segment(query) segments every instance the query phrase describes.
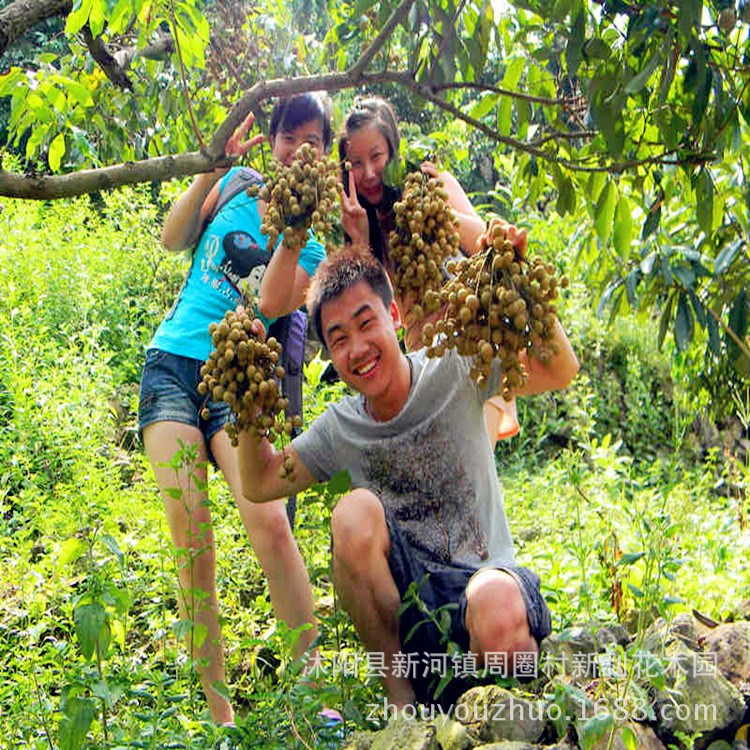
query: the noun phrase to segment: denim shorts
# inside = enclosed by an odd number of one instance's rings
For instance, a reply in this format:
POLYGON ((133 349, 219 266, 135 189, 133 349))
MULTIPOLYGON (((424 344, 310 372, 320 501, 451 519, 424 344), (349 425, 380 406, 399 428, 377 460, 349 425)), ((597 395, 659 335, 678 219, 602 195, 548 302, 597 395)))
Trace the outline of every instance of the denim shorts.
MULTIPOLYGON (((396 519, 386 510, 386 521, 390 538, 389 567, 402 600, 402 606, 399 618, 399 634, 402 651, 406 654, 414 654, 418 667, 408 675, 418 702, 439 704, 447 710, 472 685, 481 684, 481 680, 469 675, 452 678, 436 698, 434 692, 446 670, 428 671, 425 665, 434 660, 424 655, 445 654, 448 640, 465 653, 469 652, 470 638, 465 619, 467 605, 466 588, 472 576, 482 568, 438 561, 426 551, 415 546, 405 537, 396 519), (427 615, 428 611, 439 622, 439 626, 427 615)), ((514 565, 501 565, 494 568, 508 573, 517 582, 526 607, 530 631, 538 645, 551 631, 551 616, 547 605, 541 594, 539 577, 529 569, 514 565)), ((481 665, 477 664, 477 672, 481 672, 481 665)))
POLYGON ((203 361, 172 354, 158 349, 149 349, 146 354, 146 360, 141 377, 139 411, 139 432, 141 439, 144 428, 155 422, 172 421, 192 425, 201 431, 208 447, 212 437, 232 419, 231 408, 224 402, 217 402, 198 393, 197 386, 201 379, 200 371, 203 361), (205 421, 200 413, 205 406, 210 410, 210 417, 205 421))

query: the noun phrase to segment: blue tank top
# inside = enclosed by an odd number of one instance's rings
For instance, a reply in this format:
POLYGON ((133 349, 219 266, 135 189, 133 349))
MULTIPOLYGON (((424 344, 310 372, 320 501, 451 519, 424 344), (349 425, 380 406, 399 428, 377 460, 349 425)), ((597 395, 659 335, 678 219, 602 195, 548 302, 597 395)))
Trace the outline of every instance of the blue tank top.
MULTIPOLYGON (((272 255, 266 249, 267 237, 260 232, 261 221, 257 206, 257 198, 248 196, 244 190, 225 204, 203 232, 193 254, 187 277, 171 309, 158 328, 148 348, 155 348, 174 354, 201 360, 206 360, 214 346, 208 330, 209 323, 220 321, 228 310, 234 310, 241 300, 240 282, 247 279, 249 289, 257 296, 265 270, 272 255)), ((325 248, 317 240, 310 238, 300 254, 299 264, 310 277, 325 257, 325 248)), ((267 328, 272 321, 259 314, 256 308, 256 314, 267 328)), ((222 190, 232 170, 221 181, 222 190)))

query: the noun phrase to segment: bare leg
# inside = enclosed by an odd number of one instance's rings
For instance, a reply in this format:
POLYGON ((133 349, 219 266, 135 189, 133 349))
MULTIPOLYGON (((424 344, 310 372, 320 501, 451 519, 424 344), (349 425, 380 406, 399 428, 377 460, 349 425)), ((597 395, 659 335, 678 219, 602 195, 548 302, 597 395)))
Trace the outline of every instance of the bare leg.
POLYGON ((530 632, 525 604, 517 582, 513 577, 504 571, 488 569, 481 571, 472 577, 467 587, 466 625, 470 635, 470 651, 478 655, 482 662, 486 653, 505 654, 507 667, 512 669, 514 654, 536 653, 538 649, 537 643, 530 632))
MULTIPOLYGON (((219 620, 215 578, 215 554, 214 539, 206 493, 199 491, 190 476, 189 467, 174 470, 159 464, 170 461, 179 449, 178 438, 187 445, 198 445, 197 462, 206 461, 205 446, 201 432, 195 427, 175 422, 158 422, 146 427, 143 436, 145 448, 162 495, 166 515, 174 545, 178 552, 179 601, 182 618, 188 618, 196 625, 206 627, 207 634, 200 647, 194 647, 192 635, 188 635, 188 647, 192 657, 199 660, 198 672, 212 717, 218 723, 233 721, 233 711, 229 702, 212 688, 213 683, 225 681, 224 661, 219 620), (169 497, 169 489, 180 489, 180 498, 169 497), (193 595, 196 591, 204 592, 206 597, 193 595)), ((191 469, 203 487, 206 481, 206 468, 200 467, 191 469)))
POLYGON ((317 634, 314 615, 314 602, 308 573, 289 523, 283 500, 255 504, 246 500, 242 494, 237 451, 232 445, 227 434, 222 431, 212 437, 211 449, 233 493, 245 529, 267 579, 271 601, 277 618, 286 622, 288 626, 295 629, 306 623, 310 623, 312 627, 304 631, 295 647, 294 656, 299 657, 309 648, 317 634))
POLYGON ((332 519, 334 582, 344 607, 354 622, 357 632, 365 647, 370 653, 385 654, 385 673, 383 683, 389 699, 398 708, 414 702, 414 693, 408 678, 395 675, 393 671, 393 656, 401 650, 398 632, 397 610, 402 602, 388 566, 390 543, 384 512, 379 499, 369 491, 359 489, 342 498, 334 509, 332 519))

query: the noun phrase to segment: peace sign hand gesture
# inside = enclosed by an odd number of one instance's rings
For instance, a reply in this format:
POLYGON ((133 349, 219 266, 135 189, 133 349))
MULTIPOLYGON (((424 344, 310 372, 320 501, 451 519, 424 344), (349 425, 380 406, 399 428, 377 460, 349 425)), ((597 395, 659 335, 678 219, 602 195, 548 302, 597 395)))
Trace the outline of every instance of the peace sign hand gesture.
POLYGON ((353 245, 360 245, 367 246, 369 242, 369 226, 367 212, 357 200, 356 185, 353 173, 350 169, 348 175, 348 195, 345 190, 341 189, 342 219, 343 230, 350 236, 353 245))
POLYGON ((227 141, 225 148, 225 155, 235 161, 242 157, 257 145, 263 141, 263 134, 258 134, 247 140, 244 140, 254 123, 254 115, 251 111, 243 122, 238 126, 227 141))

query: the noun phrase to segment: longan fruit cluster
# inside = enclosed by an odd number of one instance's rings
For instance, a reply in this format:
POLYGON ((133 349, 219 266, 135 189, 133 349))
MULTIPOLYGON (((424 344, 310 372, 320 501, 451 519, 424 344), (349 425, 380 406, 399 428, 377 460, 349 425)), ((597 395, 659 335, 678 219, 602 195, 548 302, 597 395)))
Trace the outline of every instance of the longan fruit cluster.
POLYGON ((447 195, 442 182, 419 171, 407 174, 401 199, 394 206, 395 229, 389 235, 389 250, 394 266, 393 282, 397 292, 403 297, 416 299, 416 303, 409 308, 407 323, 412 324, 423 319, 425 314, 439 310, 439 290, 443 281, 442 267, 445 260, 459 252, 459 236, 456 228, 457 220, 447 201, 447 195))
POLYGON ((330 159, 319 159, 316 150, 312 145, 305 143, 298 150, 292 163, 288 167, 275 159, 273 173, 262 187, 257 189, 257 196, 268 204, 261 224, 260 231, 268 236, 267 250, 272 251, 280 235, 288 248, 301 248, 307 241, 307 234, 311 226, 320 237, 333 230, 332 217, 339 197, 340 183, 338 164, 330 159))
MULTIPOLYGON (((507 400, 512 399, 512 391, 526 383, 527 375, 518 355, 524 349, 545 364, 558 351, 555 344, 556 308, 553 302, 558 296, 558 282, 552 264, 545 264, 539 259, 528 260, 506 239, 501 226, 495 226, 483 238, 475 255, 457 262, 450 261, 448 270, 455 274, 440 290, 440 303, 445 306, 444 316, 435 323, 426 323, 421 331, 422 342, 428 349, 428 356, 441 356, 449 349, 456 348, 460 355, 474 357, 469 375, 481 386, 490 374, 493 359, 498 358, 502 361, 502 395, 507 400)), ((563 276, 559 285, 567 288, 568 280, 563 276)))
MULTIPOLYGON (((239 432, 245 430, 258 439, 265 437, 272 443, 281 432, 290 437, 294 428, 302 425, 300 416, 284 419, 283 412, 289 407, 289 400, 280 393, 279 381, 284 375, 284 369, 279 363, 282 347, 273 336, 264 342, 252 331, 253 313, 242 307, 238 312, 228 311, 221 322, 211 324, 209 328, 215 348, 201 368, 202 381, 198 384, 198 392, 218 402, 227 402, 236 416, 236 421, 225 426, 233 445, 237 446, 239 432)), ((281 476, 293 478, 294 468, 291 456, 285 455, 281 476)), ((208 419, 211 413, 205 405, 201 412, 202 418, 208 419)))

